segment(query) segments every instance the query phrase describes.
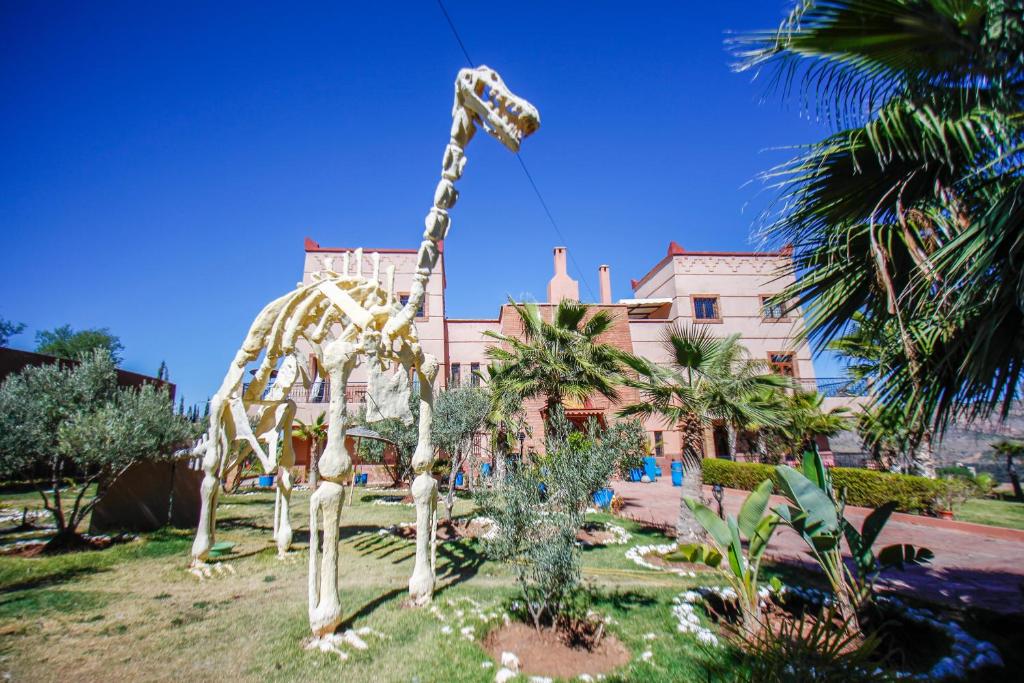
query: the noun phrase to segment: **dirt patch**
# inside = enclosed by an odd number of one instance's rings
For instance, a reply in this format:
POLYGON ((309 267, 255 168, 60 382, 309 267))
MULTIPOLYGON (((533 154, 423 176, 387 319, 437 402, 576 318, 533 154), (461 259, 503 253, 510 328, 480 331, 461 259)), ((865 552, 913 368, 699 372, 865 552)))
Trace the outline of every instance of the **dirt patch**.
MULTIPOLYGON (((459 540, 465 538, 480 538, 492 530, 493 526, 488 520, 476 518, 470 519, 445 520, 438 523, 436 535, 438 541, 443 541, 459 540)), ((398 536, 410 540, 416 540, 416 528, 415 524, 396 527, 395 532, 398 536)))
POLYGON ((654 566, 685 571, 691 571, 696 572, 709 570, 707 565, 684 562, 675 562, 667 560, 664 556, 655 552, 650 552, 642 556, 642 559, 654 566))
POLYGON ((600 527, 593 526, 583 528, 578 531, 576 537, 578 541, 586 545, 595 546, 611 544, 615 539, 614 534, 600 527))
POLYGON ((503 652, 515 653, 520 662, 520 670, 523 674, 571 679, 583 674, 594 676, 607 673, 628 663, 631 657, 630 652, 614 635, 606 635, 596 647, 591 650, 569 647, 556 631, 548 630, 538 631, 526 624, 519 622, 512 622, 490 633, 483 642, 484 648, 500 664, 503 652))
POLYGON ((622 527, 615 524, 588 522, 577 532, 576 539, 582 546, 595 546, 622 545, 629 542, 631 535, 622 527))
MULTIPOLYGON (((76 552, 94 550, 101 550, 109 547, 116 542, 124 542, 117 538, 105 536, 76 538, 66 546, 53 550, 51 554, 56 554, 64 552, 76 552)), ((0 556, 11 557, 36 557, 42 555, 48 544, 47 540, 19 543, 7 548, 0 549, 0 556)))

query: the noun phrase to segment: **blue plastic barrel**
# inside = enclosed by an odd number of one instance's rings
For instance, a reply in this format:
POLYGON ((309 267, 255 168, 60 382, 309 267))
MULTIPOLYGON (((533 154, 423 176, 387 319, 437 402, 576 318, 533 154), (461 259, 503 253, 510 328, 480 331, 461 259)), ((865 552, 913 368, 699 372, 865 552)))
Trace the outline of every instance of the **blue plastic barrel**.
POLYGON ((682 471, 682 462, 680 461, 672 461, 671 464, 670 469, 673 471, 682 471))
POLYGON ((646 456, 644 459, 644 473, 652 482, 656 479, 659 473, 658 470, 655 457, 651 456, 646 456))
POLYGON ((269 488, 273 486, 275 478, 273 475, 260 475, 258 478, 258 486, 265 488, 269 488))
POLYGON ((683 473, 681 469, 676 469, 672 468, 671 475, 672 485, 675 487, 681 487, 683 480, 683 473))
POLYGON ((489 477, 492 471, 492 467, 490 463, 483 463, 481 468, 481 472, 484 477, 489 477))
POLYGON ((643 474, 642 468, 638 467, 630 469, 630 481, 636 482, 640 481, 643 474))
POLYGON ((455 486, 459 487, 463 486, 464 482, 464 474, 461 470, 456 474, 455 481, 455 486))

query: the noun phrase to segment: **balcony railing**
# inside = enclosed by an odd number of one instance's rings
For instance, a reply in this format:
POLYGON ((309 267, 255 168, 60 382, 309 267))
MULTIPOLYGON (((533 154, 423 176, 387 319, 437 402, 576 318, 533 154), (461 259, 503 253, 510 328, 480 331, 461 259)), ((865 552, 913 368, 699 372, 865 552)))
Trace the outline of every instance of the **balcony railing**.
MULTIPOLYGON (((331 385, 327 383, 314 383, 309 389, 299 386, 293 387, 289 393, 289 397, 297 403, 329 403, 331 399, 331 385)), ((361 404, 366 403, 367 383, 349 383, 345 390, 346 403, 353 404, 361 404)), ((263 398, 269 393, 269 388, 263 392, 263 398)))
POLYGON ((848 378, 818 378, 816 379, 803 379, 797 380, 802 389, 816 391, 826 397, 862 397, 868 395, 867 380, 856 380, 848 378))

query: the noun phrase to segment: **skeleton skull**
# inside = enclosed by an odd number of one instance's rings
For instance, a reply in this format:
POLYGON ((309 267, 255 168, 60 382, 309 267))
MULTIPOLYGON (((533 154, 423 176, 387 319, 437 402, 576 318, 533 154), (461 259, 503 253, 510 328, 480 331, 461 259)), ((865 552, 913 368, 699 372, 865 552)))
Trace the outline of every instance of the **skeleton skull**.
POLYGON ((485 130, 500 141, 513 152, 517 152, 523 139, 537 130, 540 124, 539 114, 536 108, 526 100, 516 96, 508 89, 499 75, 487 66, 480 66, 474 69, 461 69, 456 82, 456 107, 462 105, 478 117, 485 130))

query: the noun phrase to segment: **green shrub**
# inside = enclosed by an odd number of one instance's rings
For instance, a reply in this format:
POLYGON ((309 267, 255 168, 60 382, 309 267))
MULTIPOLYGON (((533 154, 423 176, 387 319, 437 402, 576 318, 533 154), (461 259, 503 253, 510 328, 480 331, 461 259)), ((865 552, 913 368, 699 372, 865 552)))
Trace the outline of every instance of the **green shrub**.
MULTIPOLYGON (((910 512, 919 512, 931 509, 933 500, 942 495, 946 487, 946 482, 916 476, 888 473, 856 468, 835 468, 830 469, 832 480, 837 492, 845 490, 847 504, 875 508, 891 501, 895 502, 897 511, 910 512)), ((703 476, 705 484, 719 484, 726 487, 744 490, 753 490, 763 479, 770 478, 776 482, 776 492, 778 492, 778 482, 774 466, 755 463, 742 463, 714 458, 703 459, 703 476)))

